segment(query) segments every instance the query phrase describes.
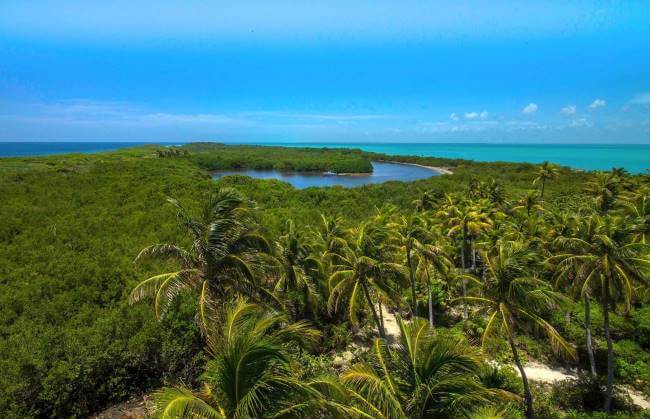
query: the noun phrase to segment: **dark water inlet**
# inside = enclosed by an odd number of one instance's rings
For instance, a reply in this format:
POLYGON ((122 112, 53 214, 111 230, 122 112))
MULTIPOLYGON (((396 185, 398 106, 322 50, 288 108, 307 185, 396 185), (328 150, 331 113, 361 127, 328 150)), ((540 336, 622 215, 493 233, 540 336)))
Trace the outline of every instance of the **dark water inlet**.
POLYGON ((355 187, 367 184, 374 184, 389 181, 413 181, 439 175, 438 171, 425 167, 405 164, 381 162, 372 162, 373 170, 372 174, 337 175, 318 172, 314 173, 308 172, 283 172, 275 170, 256 170, 250 169, 219 171, 213 173, 213 178, 217 179, 229 175, 242 175, 260 179, 275 179, 287 182, 299 189, 310 187, 323 187, 339 185, 345 187, 355 187))

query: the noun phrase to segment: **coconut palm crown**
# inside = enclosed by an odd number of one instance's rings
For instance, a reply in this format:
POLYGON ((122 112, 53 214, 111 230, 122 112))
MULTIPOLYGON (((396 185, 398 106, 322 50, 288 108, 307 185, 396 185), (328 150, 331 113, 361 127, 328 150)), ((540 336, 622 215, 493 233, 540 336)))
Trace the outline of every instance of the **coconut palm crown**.
POLYGON ((157 244, 146 247, 136 257, 136 262, 151 258, 162 260, 173 260, 180 268, 171 272, 156 275, 140 282, 132 291, 129 298, 131 304, 152 297, 155 312, 158 318, 163 317, 177 296, 182 292, 193 289, 199 290, 197 317, 200 326, 204 331, 210 327, 209 323, 214 320, 215 306, 218 301, 226 301, 228 296, 245 295, 256 300, 262 300, 273 296, 259 283, 260 273, 265 266, 262 254, 270 252, 270 247, 265 238, 258 233, 257 225, 252 214, 254 204, 232 188, 221 189, 204 200, 198 217, 193 217, 177 200, 171 199, 167 200, 176 208, 179 225, 185 230, 192 244, 188 248, 177 244, 157 244))

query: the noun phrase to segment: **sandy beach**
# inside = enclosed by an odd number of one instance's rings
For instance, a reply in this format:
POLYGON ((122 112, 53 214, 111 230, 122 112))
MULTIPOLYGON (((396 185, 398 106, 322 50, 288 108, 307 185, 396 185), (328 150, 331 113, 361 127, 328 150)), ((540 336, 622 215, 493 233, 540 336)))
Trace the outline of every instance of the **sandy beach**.
POLYGON ((382 162, 389 163, 414 166, 425 168, 436 171, 442 175, 449 175, 454 174, 452 173, 454 172, 447 168, 434 166, 423 165, 414 163, 410 163, 394 161, 383 161, 382 159, 382 162))

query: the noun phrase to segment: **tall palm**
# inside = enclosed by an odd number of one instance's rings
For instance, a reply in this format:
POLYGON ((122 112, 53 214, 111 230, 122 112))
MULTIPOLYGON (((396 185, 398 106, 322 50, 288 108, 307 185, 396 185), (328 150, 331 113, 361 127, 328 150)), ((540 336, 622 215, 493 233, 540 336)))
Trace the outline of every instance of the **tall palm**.
POLYGON ((515 211, 522 210, 526 211, 526 216, 530 217, 532 211, 541 212, 544 210, 539 201, 539 197, 536 191, 528 191, 523 197, 518 200, 516 204, 512 209, 515 211))
POLYGON ((536 258, 529 251, 519 244, 514 243, 509 245, 503 244, 496 247, 492 253, 484 255, 486 269, 483 281, 476 281, 481 292, 478 296, 462 297, 458 300, 466 301, 481 305, 489 318, 483 334, 483 345, 490 336, 497 332, 506 338, 510 346, 514 361, 521 374, 524 390, 527 418, 534 418, 532 393, 515 344, 517 330, 525 330, 532 324, 545 332, 555 350, 574 357, 574 350, 560 335, 555 328, 540 315, 557 307, 565 299, 562 295, 551 290, 546 282, 531 276, 531 265, 536 258))
POLYGON ((528 246, 540 252, 545 252, 548 235, 548 227, 543 216, 536 212, 532 212, 531 215, 523 219, 514 219, 510 226, 510 230, 503 236, 499 239, 508 239, 512 241, 518 241, 527 243, 528 246))
POLYGON ((633 241, 645 244, 650 243, 648 238, 650 235, 650 188, 644 187, 634 192, 629 192, 622 196, 619 202, 618 214, 628 220, 629 225, 631 226, 630 231, 633 241))
POLYGON ((584 279, 582 287, 583 293, 598 289, 603 310, 603 318, 608 357, 607 366, 607 385, 604 409, 610 411, 613 386, 614 360, 613 347, 610 330, 609 314, 615 307, 616 302, 622 302, 626 311, 630 308, 636 284, 647 284, 647 268, 650 264, 647 245, 627 242, 629 235, 622 227, 619 221, 610 217, 604 217, 598 224, 594 233, 588 240, 579 237, 567 239, 565 245, 574 250, 558 256, 561 265, 570 266, 577 266, 582 272, 584 279))
POLYGON ((533 184, 540 184, 541 190, 540 196, 543 200, 545 191, 545 185, 547 181, 557 178, 559 175, 559 171, 556 166, 546 161, 539 166, 537 176, 533 181, 533 184))
POLYGON ((412 304, 411 311, 413 316, 417 316, 417 298, 415 286, 415 267, 413 255, 414 248, 428 242, 430 238, 430 234, 426 227, 424 219, 418 215, 401 216, 397 222, 388 225, 395 237, 406 260, 406 265, 408 270, 412 304))
POLYGON ((244 295, 257 300, 273 297, 258 281, 259 273, 265 267, 262 254, 271 251, 268 243, 258 232, 256 223, 252 215, 254 204, 233 189, 225 188, 211 195, 203 202, 198 217, 194 217, 177 201, 173 199, 168 200, 176 209, 180 226, 184 229, 192 242, 189 248, 176 244, 157 244, 144 248, 136 258, 136 262, 149 258, 161 260, 173 260, 179 264, 178 270, 153 276, 140 282, 131 292, 128 302, 132 304, 147 298, 152 298, 157 318, 163 317, 173 301, 183 291, 195 289, 199 290, 197 317, 200 326, 205 331, 213 319, 217 300, 224 301, 228 298, 237 295, 244 295))
POLYGON ((414 418, 437 417, 457 417, 474 409, 481 404, 487 404, 490 397, 496 395, 482 386, 478 378, 480 367, 480 360, 476 351, 459 339, 435 334, 423 319, 417 318, 407 324, 398 318, 401 335, 398 344, 388 347, 382 339, 375 339, 370 350, 370 355, 366 361, 356 364, 342 374, 341 380, 352 389, 358 408, 372 418, 414 418))
POLYGON ((312 315, 312 307, 317 306, 319 299, 319 285, 318 280, 321 275, 322 268, 319 259, 313 255, 311 247, 306 238, 295 226, 292 220, 287 220, 284 234, 280 236, 276 242, 277 254, 281 272, 275 286, 276 293, 282 291, 286 294, 291 290, 302 293, 303 314, 309 319, 312 315))
POLYGON ((335 254, 339 252, 347 245, 346 240, 347 232, 343 225, 343 219, 339 217, 330 218, 320 213, 320 219, 317 227, 312 230, 317 245, 324 254, 335 254))
POLYGON ((561 211, 552 211, 550 214, 549 227, 548 234, 550 239, 555 239, 561 237, 567 237, 572 235, 577 228, 580 218, 577 214, 561 211))
MULTIPOLYGON (((475 257, 474 240, 483 232, 488 230, 492 227, 493 223, 481 206, 470 201, 460 204, 455 204, 451 201, 449 201, 442 210, 438 212, 438 216, 445 220, 449 227, 447 236, 452 237, 461 235, 460 255, 461 253, 461 266, 464 273, 467 270, 466 255, 468 248, 473 260, 472 266, 475 267, 475 257)), ((462 281, 463 296, 467 296, 467 284, 465 280, 462 281)), ((467 306, 463 306, 463 318, 467 319, 468 315, 467 306)))
POLYGON ((429 211, 434 209, 438 200, 438 196, 433 192, 425 191, 419 198, 414 200, 413 203, 416 211, 419 212, 429 211))
POLYGON ((443 275, 452 267, 452 263, 446 251, 443 246, 432 243, 416 243, 415 251, 418 261, 416 272, 421 279, 426 283, 428 302, 428 311, 429 327, 434 328, 434 317, 432 295, 431 285, 432 281, 432 277, 436 277, 439 275, 443 275))
POLYGON ((388 300, 399 301, 399 296, 396 290, 396 283, 405 280, 406 274, 403 266, 395 263, 387 262, 384 253, 388 234, 385 228, 367 221, 354 231, 352 241, 342 254, 338 255, 334 273, 329 277, 330 294, 328 305, 330 312, 337 311, 342 302, 347 303, 348 316, 353 326, 358 325, 358 314, 364 303, 370 310, 376 326, 381 337, 385 338, 385 332, 373 302, 372 293, 383 294, 388 300))
POLYGON ((486 187, 487 199, 494 205, 502 207, 508 204, 506 197, 505 191, 501 184, 495 179, 492 177, 486 187))
POLYGON ((268 311, 240 299, 226 306, 219 316, 220 324, 208 341, 208 349, 212 357, 203 376, 205 382, 203 391, 196 393, 185 387, 163 389, 154 394, 155 413, 165 418, 199 417, 204 418, 238 418, 259 417, 281 411, 288 400, 311 394, 308 384, 295 377, 291 371, 287 344, 303 346, 311 345, 318 340, 320 333, 303 321, 290 324, 286 315, 268 311))
POLYGON ((584 316, 585 334, 587 351, 590 364, 590 372, 594 377, 596 374, 596 366, 591 333, 591 316, 590 307, 592 288, 585 284, 587 271, 580 265, 572 252, 581 252, 582 242, 591 242, 601 222, 599 216, 593 215, 592 216, 581 219, 575 230, 567 232, 568 234, 557 237, 553 243, 553 247, 559 252, 547 260, 557 266, 555 275, 558 282, 563 281, 568 284, 571 294, 576 294, 583 300, 584 308, 584 316))
POLYGON ((591 196, 598 211, 599 211, 602 216, 615 207, 616 202, 621 190, 620 178, 609 172, 598 172, 593 176, 591 180, 586 183, 585 188, 586 193, 591 196))

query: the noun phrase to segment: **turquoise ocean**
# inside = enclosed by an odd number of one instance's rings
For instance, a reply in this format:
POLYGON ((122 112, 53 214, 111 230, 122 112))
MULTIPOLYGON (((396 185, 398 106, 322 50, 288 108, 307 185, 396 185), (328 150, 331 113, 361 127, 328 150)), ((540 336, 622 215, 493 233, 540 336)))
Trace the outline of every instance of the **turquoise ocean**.
POLYGON ((461 144, 429 143, 349 143, 345 144, 337 143, 271 143, 275 145, 297 146, 304 147, 345 147, 358 148, 366 151, 397 155, 413 155, 463 159, 487 162, 495 161, 540 163, 544 161, 548 161, 561 165, 589 171, 598 170, 608 170, 614 167, 622 167, 633 173, 645 173, 650 167, 650 144, 603 145, 585 144, 507 144, 465 143, 461 144))
MULTIPOLYGON (((572 144, 509 144, 465 143, 461 144, 439 143, 358 143, 324 142, 320 143, 272 142, 245 142, 249 145, 271 145, 319 148, 323 147, 338 148, 346 147, 357 148, 368 151, 397 155, 412 155, 457 158, 480 161, 495 161, 539 163, 545 161, 584 170, 608 170, 614 167, 622 167, 633 173, 645 173, 650 167, 650 144, 620 144, 616 145, 572 144)), ((32 156, 62 153, 97 152, 141 145, 147 142, 0 142, 0 157, 32 156)), ((182 142, 157 142, 166 145, 183 143, 182 142)))

